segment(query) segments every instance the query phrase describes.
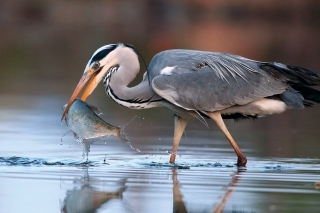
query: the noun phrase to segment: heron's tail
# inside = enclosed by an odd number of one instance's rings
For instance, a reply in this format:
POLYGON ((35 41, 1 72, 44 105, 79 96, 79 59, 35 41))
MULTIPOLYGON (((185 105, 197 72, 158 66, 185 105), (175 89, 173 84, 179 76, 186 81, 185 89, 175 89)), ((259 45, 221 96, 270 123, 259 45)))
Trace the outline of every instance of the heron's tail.
POLYGON ((289 85, 296 84, 307 86, 320 86, 320 77, 318 73, 312 70, 296 66, 287 65, 275 62, 270 63, 266 62, 267 63, 261 63, 259 64, 259 68, 260 68, 278 80, 288 83, 289 85))
POLYGON ((320 103, 320 91, 317 90, 311 87, 297 84, 293 85, 292 84, 292 88, 298 91, 303 97, 304 98, 303 103, 306 107, 310 107, 313 106, 313 103, 311 102, 320 103))
MULTIPOLYGON (((320 86, 320 77, 318 73, 312 70, 296 66, 287 65, 279 63, 274 62, 272 63, 263 63, 259 64, 259 67, 270 75, 279 80, 291 86, 291 91, 288 90, 290 94, 295 90, 302 95, 304 100, 302 101, 304 106, 309 107, 313 105, 313 102, 320 103, 320 91, 311 87, 316 86, 320 86)), ((297 95, 294 97, 298 97, 297 95)))

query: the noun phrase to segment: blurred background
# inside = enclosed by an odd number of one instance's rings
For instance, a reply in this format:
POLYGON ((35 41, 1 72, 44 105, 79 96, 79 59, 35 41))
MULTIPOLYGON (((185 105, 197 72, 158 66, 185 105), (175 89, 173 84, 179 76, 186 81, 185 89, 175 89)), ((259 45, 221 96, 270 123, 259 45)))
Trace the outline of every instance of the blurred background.
MULTIPOLYGON (((0 87, 0 110, 20 110, 30 109, 30 117, 35 122, 47 122, 38 118, 32 109, 40 110, 44 105, 48 113, 57 112, 54 122, 60 123, 61 106, 67 102, 83 72, 88 60, 96 49, 103 45, 118 42, 133 44, 148 63, 153 56, 160 51, 175 48, 180 48, 233 53, 259 61, 275 61, 320 71, 319 57, 320 53, 320 0, 285 0, 279 1, 261 0, 257 1, 217 0, 154 0, 150 1, 144 0, 127 1, 123 0, 68 1, 64 0, 47 1, 35 0, 1 0, 0 5, 0 62, 1 66, 0 87)), ((253 122, 244 121, 238 124, 227 123, 236 140, 245 142, 258 151, 260 156, 291 157, 318 157, 320 135, 319 126, 320 106, 303 110, 292 110, 283 114, 257 120, 253 122)), ((106 95, 101 85, 88 100, 100 107, 110 120, 123 116, 122 122, 129 121, 130 116, 140 113, 158 125, 169 125, 171 132, 173 119, 170 112, 160 109, 161 118, 156 108, 141 112, 133 111, 116 105, 106 95)), ((2 111, 0 134, 7 132, 6 122, 18 119, 15 111, 11 114, 2 111)), ((139 82, 145 69, 141 63, 141 74, 134 83, 139 82)), ((151 135, 155 133, 154 130, 137 134, 151 135)), ((192 133, 194 126, 190 125, 189 130, 196 139, 197 133, 192 133)), ((56 133, 58 140, 62 134, 56 133)), ((199 130, 204 128, 199 124, 199 130)), ((29 134, 39 134, 35 131, 29 134)))

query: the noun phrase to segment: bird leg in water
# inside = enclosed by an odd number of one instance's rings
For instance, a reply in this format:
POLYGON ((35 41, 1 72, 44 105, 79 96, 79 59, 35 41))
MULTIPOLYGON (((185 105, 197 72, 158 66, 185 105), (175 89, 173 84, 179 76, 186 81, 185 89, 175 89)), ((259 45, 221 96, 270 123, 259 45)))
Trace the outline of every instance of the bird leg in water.
POLYGON ((222 118, 221 113, 217 112, 211 112, 207 114, 210 116, 209 117, 213 119, 225 135, 229 141, 231 145, 236 153, 238 157, 237 166, 245 166, 247 162, 247 158, 246 157, 242 152, 238 146, 235 141, 232 137, 224 123, 222 118))
POLYGON ((188 120, 185 119, 176 115, 175 114, 175 118, 174 135, 172 151, 170 158, 170 163, 174 163, 175 161, 177 151, 182 135, 187 124, 188 120))

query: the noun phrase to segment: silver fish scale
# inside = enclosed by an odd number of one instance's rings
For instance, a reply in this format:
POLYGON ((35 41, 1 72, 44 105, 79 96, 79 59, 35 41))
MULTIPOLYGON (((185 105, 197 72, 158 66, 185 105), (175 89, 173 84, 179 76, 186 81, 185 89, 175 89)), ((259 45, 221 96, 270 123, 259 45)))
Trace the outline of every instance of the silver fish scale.
POLYGON ((113 136, 120 137, 121 128, 110 125, 99 117, 88 104, 78 99, 76 99, 73 103, 68 112, 65 118, 66 123, 68 127, 75 135, 80 141, 84 140, 97 139, 108 136, 113 136))

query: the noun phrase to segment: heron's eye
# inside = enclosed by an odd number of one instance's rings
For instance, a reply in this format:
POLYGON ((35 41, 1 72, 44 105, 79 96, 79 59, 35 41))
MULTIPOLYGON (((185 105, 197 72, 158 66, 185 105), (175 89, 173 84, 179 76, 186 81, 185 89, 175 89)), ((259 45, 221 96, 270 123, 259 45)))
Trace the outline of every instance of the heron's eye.
POLYGON ((100 63, 96 61, 92 64, 92 69, 94 70, 98 70, 100 66, 100 63))

